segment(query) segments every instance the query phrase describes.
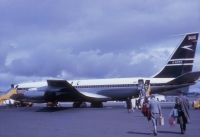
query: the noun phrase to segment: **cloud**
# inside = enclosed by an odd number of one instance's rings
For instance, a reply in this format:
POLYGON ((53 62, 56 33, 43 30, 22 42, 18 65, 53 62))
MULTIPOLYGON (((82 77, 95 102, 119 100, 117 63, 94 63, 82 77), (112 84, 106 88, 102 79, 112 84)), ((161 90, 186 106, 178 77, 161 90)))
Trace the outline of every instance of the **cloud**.
MULTIPOLYGON (((100 78, 117 77, 144 76, 150 76, 157 72, 163 65, 181 38, 178 34, 182 34, 188 32, 200 31, 199 23, 200 19, 200 10, 199 8, 200 2, 196 0, 192 2, 179 0, 175 1, 168 0, 166 1, 145 1, 147 0, 137 1, 128 0, 92 1, 88 0, 84 1, 69 1, 61 0, 57 1, 17 0, 0 0, 0 14, 1 18, 0 27, 0 78, 3 88, 9 85, 13 82, 20 82, 30 80, 37 80, 52 77, 61 77, 67 79, 100 78), (7 76, 9 78, 4 80, 7 76), (146 68, 149 68, 147 72, 146 68)), ((197 61, 197 69, 200 68, 197 61)))

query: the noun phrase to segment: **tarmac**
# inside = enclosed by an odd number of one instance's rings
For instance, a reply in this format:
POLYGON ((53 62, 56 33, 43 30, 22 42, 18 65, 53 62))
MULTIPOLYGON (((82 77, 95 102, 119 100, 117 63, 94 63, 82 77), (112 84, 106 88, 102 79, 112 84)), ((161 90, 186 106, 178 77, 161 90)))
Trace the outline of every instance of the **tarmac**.
MULTIPOLYGON (((30 107, 19 108, 3 106, 0 107, 0 137, 149 137, 153 136, 152 131, 153 127, 151 121, 148 121, 142 114, 140 110, 136 110, 132 113, 128 113, 126 109, 122 103, 106 103, 104 108, 72 108, 70 104, 62 104, 62 107, 52 109, 44 107, 44 104, 38 105, 37 103, 35 106, 28 108, 30 107)), ((180 134, 180 129, 178 124, 172 127, 168 124, 168 118, 173 104, 162 104, 162 108, 163 114, 165 118, 165 126, 158 126, 158 137, 200 137, 200 110, 190 109, 191 123, 187 125, 187 130, 184 135, 180 134)))

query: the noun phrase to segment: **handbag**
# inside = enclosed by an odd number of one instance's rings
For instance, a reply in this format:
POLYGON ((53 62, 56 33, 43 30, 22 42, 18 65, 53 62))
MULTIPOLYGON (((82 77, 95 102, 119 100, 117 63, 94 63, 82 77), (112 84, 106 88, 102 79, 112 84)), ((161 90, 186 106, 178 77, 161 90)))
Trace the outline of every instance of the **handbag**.
POLYGON ((175 108, 173 108, 170 113, 170 117, 172 117, 177 118, 178 116, 178 110, 175 108))
POLYGON ((173 117, 178 117, 178 110, 174 108, 173 111, 173 117))
POLYGON ((159 121, 159 125, 162 126, 164 126, 164 117, 160 117, 159 121))
POLYGON ((173 117, 169 117, 168 121, 170 126, 175 126, 176 122, 176 119, 173 117))
POLYGON ((142 108, 142 112, 145 117, 149 116, 148 115, 148 113, 149 109, 146 104, 143 104, 142 108))

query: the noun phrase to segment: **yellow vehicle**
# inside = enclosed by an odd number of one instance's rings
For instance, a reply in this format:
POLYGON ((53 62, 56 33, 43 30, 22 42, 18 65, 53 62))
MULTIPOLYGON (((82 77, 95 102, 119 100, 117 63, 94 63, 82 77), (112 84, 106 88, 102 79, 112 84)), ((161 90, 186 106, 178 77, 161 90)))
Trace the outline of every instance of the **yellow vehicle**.
POLYGON ((200 109, 200 99, 196 100, 194 100, 192 105, 194 109, 200 109))
POLYGON ((17 90, 13 88, 13 89, 10 90, 6 93, 0 96, 0 104, 3 104, 4 101, 9 100, 12 95, 17 94, 17 90))
POLYGON ((15 88, 10 89, 7 93, 6 93, 0 96, 0 105, 4 104, 8 105, 7 104, 16 106, 17 107, 26 107, 24 106, 32 107, 33 103, 31 102, 17 101, 11 99, 11 95, 12 96, 16 94, 18 94, 17 91, 17 89, 15 88))

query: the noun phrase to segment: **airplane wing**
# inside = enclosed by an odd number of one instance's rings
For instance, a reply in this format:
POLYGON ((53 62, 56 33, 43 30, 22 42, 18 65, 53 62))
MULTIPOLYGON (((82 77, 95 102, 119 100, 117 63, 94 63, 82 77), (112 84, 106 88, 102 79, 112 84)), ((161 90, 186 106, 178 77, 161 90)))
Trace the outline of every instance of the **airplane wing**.
POLYGON ((49 88, 56 89, 65 89, 69 91, 78 92, 70 83, 65 80, 47 80, 47 84, 49 88))
POLYGON ((83 92, 79 91, 68 82, 65 80, 47 80, 48 87, 50 91, 61 92, 59 91, 66 92, 70 93, 71 97, 72 95, 74 99, 75 98, 86 101, 106 101, 110 99, 109 97, 101 95, 95 93, 87 92, 83 92))

